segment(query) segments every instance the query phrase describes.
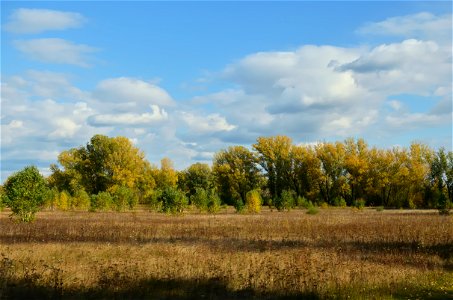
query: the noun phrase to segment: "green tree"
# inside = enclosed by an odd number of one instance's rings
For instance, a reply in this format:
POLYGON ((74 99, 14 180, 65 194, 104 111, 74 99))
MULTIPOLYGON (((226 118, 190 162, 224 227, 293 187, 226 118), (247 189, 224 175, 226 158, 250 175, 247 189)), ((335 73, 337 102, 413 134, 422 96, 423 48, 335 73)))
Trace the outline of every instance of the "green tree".
POLYGON ((195 163, 190 166, 185 170, 181 174, 180 180, 178 180, 178 186, 182 189, 187 192, 189 196, 194 195, 199 187, 200 188, 207 190, 211 188, 212 184, 212 173, 211 169, 208 164, 200 163, 195 163))
POLYGON ((453 200, 452 198, 453 194, 453 152, 449 151, 448 153, 442 148, 437 151, 431 164, 430 179, 432 185, 435 189, 436 193, 437 206, 440 212, 445 214, 449 213, 450 204, 453 200))
POLYGON ((17 217, 20 221, 27 222, 34 220, 36 212, 38 211, 44 203, 46 194, 49 192, 44 178, 35 166, 29 166, 10 176, 4 185, 4 189, 7 206, 11 208, 13 215, 17 217))
POLYGON ((253 153, 246 148, 241 146, 234 146, 219 152, 214 155, 213 170, 214 176, 219 193, 220 196, 223 202, 232 205, 234 205, 240 202, 244 203, 247 192, 260 187, 262 182, 262 177, 257 165, 257 161, 253 153))
POLYGON ((182 213, 184 209, 188 203, 187 199, 184 193, 176 188, 177 187, 167 186, 162 191, 159 196, 158 200, 162 203, 161 207, 161 211, 167 213, 177 214, 178 213, 182 213))

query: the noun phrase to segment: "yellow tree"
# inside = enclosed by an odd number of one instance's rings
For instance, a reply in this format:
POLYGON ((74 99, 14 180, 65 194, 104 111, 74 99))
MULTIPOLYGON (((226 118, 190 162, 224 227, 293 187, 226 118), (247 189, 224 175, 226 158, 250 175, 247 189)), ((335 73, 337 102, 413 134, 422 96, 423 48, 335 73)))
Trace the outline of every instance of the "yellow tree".
POLYGON ((358 198, 364 198, 367 178, 366 177, 368 170, 369 166, 368 151, 368 146, 363 139, 358 139, 356 143, 353 139, 347 139, 344 144, 345 144, 345 158, 344 165, 347 172, 347 177, 350 189, 350 203, 354 202, 358 198))
POLYGON ((293 188, 292 179, 293 178, 291 153, 292 147, 292 139, 286 136, 275 136, 273 137, 259 137, 253 147, 258 153, 258 161, 262 168, 265 170, 268 181, 268 187, 272 197, 280 197, 283 190, 293 188))
POLYGON ((155 172, 155 177, 156 185, 157 187, 162 189, 168 187, 176 187, 178 180, 178 174, 176 170, 175 170, 173 166, 173 162, 168 158, 166 157, 161 160, 161 165, 160 170, 156 171, 155 172))
POLYGON ((318 182, 321 176, 320 160, 316 157, 316 152, 313 146, 293 146, 292 151, 292 160, 295 186, 295 190, 298 195, 303 196, 308 199, 314 202, 318 199, 319 193, 319 187, 318 182))
POLYGON ((349 186, 346 179, 346 171, 344 167, 345 153, 345 149, 342 143, 336 142, 338 143, 323 143, 316 146, 316 153, 321 165, 321 174, 319 182, 318 182, 320 193, 324 200, 329 204, 333 204, 336 198, 344 195, 349 192, 349 186))

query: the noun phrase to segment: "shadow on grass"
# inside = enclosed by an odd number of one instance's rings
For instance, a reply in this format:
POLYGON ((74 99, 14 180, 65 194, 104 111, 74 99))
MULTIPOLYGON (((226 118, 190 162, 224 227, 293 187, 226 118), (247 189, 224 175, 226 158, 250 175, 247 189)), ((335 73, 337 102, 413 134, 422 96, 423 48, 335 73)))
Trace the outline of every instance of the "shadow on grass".
POLYGON ((177 299, 273 299, 319 299, 318 295, 311 293, 301 293, 285 295, 283 292, 279 294, 261 293, 248 289, 237 291, 230 290, 227 286, 221 279, 199 280, 172 280, 148 279, 134 282, 124 283, 119 287, 103 285, 93 289, 83 289, 63 290, 49 286, 34 284, 25 281, 11 282, 2 290, 0 286, 0 299, 177 299))

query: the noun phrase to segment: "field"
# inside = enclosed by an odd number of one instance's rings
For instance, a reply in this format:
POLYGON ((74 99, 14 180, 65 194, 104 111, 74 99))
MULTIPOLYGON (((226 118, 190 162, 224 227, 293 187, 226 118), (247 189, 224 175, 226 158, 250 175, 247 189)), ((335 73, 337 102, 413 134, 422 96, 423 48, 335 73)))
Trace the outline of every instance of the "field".
POLYGON ((148 211, 91 213, 87 212, 42 212, 37 215, 37 220, 30 224, 12 223, 6 210, 0 214, 0 299, 32 298, 109 299, 115 298, 176 299, 248 299, 252 298, 279 299, 321 298, 378 299, 453 299, 453 218, 439 215, 436 211, 377 210, 373 209, 355 210, 349 209, 321 209, 317 215, 307 214, 305 209, 282 212, 265 210, 258 215, 236 214, 229 208, 216 215, 199 214, 194 212, 173 216, 148 211))

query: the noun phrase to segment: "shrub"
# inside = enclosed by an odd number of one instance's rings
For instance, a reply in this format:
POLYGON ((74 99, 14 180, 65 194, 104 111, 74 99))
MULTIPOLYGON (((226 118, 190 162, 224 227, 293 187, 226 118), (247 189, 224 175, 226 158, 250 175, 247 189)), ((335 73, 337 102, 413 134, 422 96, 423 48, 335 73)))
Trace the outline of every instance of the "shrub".
POLYGON ((3 211, 3 210, 6 205, 4 198, 6 198, 6 197, 4 193, 3 187, 1 185, 0 188, 0 212, 3 211))
POLYGON ((221 200, 218 194, 211 190, 211 191, 209 194, 207 207, 207 211, 210 213, 216 213, 220 210, 221 206, 221 200))
POLYGON ((112 206, 113 202, 111 194, 108 192, 99 192, 98 194, 94 195, 91 196, 91 205, 90 210, 94 211, 99 210, 109 210, 112 206))
POLYGON ((361 198, 358 198, 360 199, 356 199, 353 203, 353 206, 359 209, 363 209, 365 206, 365 200, 361 198))
POLYGON ((244 204, 241 198, 239 196, 237 199, 236 197, 234 201, 233 204, 234 202, 234 207, 236 210, 236 212, 242 212, 244 209, 244 204))
POLYGON ((259 190, 255 189, 250 191, 246 194, 246 201, 245 205, 248 213, 259 213, 261 209, 261 205, 262 201, 259 190))
POLYGON ((327 209, 329 207, 327 203, 326 202, 322 202, 320 206, 322 209, 327 209))
POLYGON ((197 187, 196 189, 195 187, 195 192, 190 198, 190 200, 191 204, 192 204, 201 211, 205 211, 208 209, 208 205, 209 199, 208 194, 205 189, 197 187))
POLYGON ((55 187, 53 188, 48 190, 47 194, 46 192, 44 203, 43 206, 52 210, 53 210, 56 208, 57 204, 60 194, 57 188, 55 187))
POLYGON ((299 207, 308 209, 308 208, 313 206, 313 203, 309 200, 308 200, 304 197, 299 196, 296 201, 297 206, 299 207))
POLYGON ((333 201, 333 205, 337 207, 343 207, 341 208, 347 207, 347 204, 344 198, 342 197, 336 197, 333 201))
POLYGON ((21 222, 29 222, 34 220, 36 212, 38 211, 44 203, 46 194, 48 193, 48 189, 45 180, 36 167, 30 166, 10 176, 3 187, 5 196, 2 197, 5 202, 12 210, 12 215, 17 217, 21 222))
POLYGON ((308 214, 315 215, 313 214, 317 214, 319 213, 319 209, 317 207, 313 206, 312 206, 310 207, 309 207, 306 213, 308 214))
POLYGON ((70 207, 72 201, 71 196, 67 191, 63 191, 61 192, 60 192, 57 199, 56 204, 57 209, 59 209, 65 211, 70 207))
POLYGON ((441 193, 438 200, 438 210, 440 215, 449 215, 450 213, 450 204, 447 198, 444 193, 441 193))
POLYGON ((167 213, 182 213, 184 209, 188 204, 187 198, 183 192, 174 187, 166 187, 162 192, 160 196, 160 201, 162 204, 161 211, 167 213))
POLYGON ((376 211, 380 212, 384 211, 384 206, 378 206, 377 208, 376 206, 376 211))
POLYGON ((112 199, 114 207, 117 211, 122 211, 128 209, 132 209, 137 205, 138 201, 138 197, 137 193, 133 190, 127 187, 123 186, 118 186, 120 187, 116 187, 112 195, 112 199))
POLYGON ((295 201, 294 192, 290 190, 283 190, 281 196, 279 197, 274 198, 273 202, 275 207, 280 211, 285 210, 285 209, 289 210, 294 207, 295 201))
POLYGON ((72 197, 71 206, 72 209, 81 209, 86 210, 90 208, 90 197, 87 192, 83 189, 79 189, 81 190, 77 190, 74 196, 72 197))

